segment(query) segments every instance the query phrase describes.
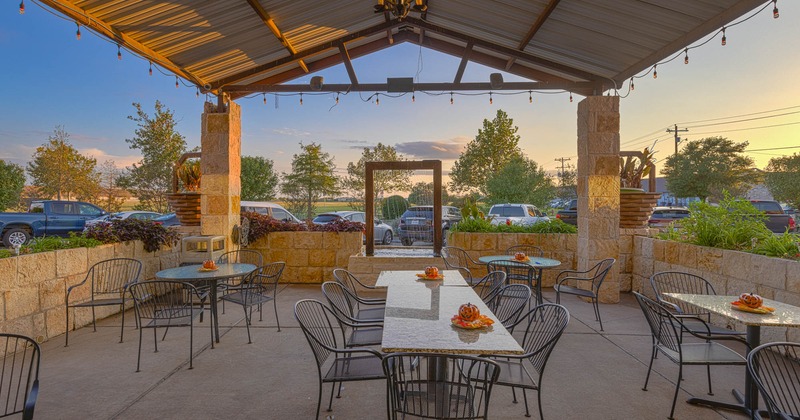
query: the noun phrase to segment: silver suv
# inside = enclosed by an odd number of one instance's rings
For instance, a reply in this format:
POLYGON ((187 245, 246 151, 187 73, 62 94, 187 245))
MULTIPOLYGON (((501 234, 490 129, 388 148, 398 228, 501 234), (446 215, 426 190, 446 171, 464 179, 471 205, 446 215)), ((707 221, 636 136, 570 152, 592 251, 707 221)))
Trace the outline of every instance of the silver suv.
POLYGON ((492 206, 489 212, 489 216, 493 217, 491 223, 495 225, 503 223, 510 223, 524 226, 528 226, 541 221, 549 221, 549 218, 539 210, 536 206, 529 204, 517 204, 507 203, 505 204, 497 204, 492 206))

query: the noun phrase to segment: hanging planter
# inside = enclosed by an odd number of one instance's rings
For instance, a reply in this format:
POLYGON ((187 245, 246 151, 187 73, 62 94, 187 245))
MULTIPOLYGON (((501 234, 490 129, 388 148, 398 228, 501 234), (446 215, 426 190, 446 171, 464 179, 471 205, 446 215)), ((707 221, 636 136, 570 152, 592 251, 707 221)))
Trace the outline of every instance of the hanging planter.
POLYGON ((621 152, 620 165, 620 180, 621 184, 620 193, 620 228, 640 228, 647 227, 648 221, 661 194, 654 192, 646 192, 640 188, 643 177, 655 172, 653 161, 653 153, 646 148, 641 152, 621 152))
POLYGON ((199 160, 188 160, 186 159, 199 157, 201 153, 186 153, 181 158, 176 165, 173 174, 173 193, 167 194, 166 198, 181 224, 185 226, 200 226, 201 202, 201 196, 200 189, 202 173, 201 173, 199 160))

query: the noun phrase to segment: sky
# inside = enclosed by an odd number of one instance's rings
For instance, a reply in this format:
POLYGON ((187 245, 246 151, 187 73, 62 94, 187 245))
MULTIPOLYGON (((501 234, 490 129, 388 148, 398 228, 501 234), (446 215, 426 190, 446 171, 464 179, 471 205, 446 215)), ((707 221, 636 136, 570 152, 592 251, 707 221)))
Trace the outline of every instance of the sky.
MULTIPOLYGON (((4 81, 0 106, 0 159, 25 166, 38 146, 46 143, 56 126, 63 126, 77 150, 98 160, 98 164, 111 159, 121 168, 136 162, 142 157, 124 141, 133 137, 137 125, 126 117, 135 113, 132 103, 139 102, 151 116, 157 99, 175 113, 178 131, 186 137, 189 148, 199 146, 204 94, 197 98, 194 86, 175 87, 175 76, 157 68, 148 76, 148 62, 123 50, 123 60, 117 60, 117 46, 83 29, 80 41, 75 38, 76 24, 55 15, 28 1, 25 15, 18 14, 18 2, 7 1, 0 10, 0 79, 4 81)), ((662 160, 674 151, 673 135, 664 131, 675 124, 690 131, 680 134, 686 141, 721 135, 737 142, 747 141, 756 167, 764 168, 770 158, 800 152, 800 1, 779 1, 780 19, 772 19, 771 7, 742 24, 726 29, 727 46, 720 46, 720 34, 699 48, 690 50, 690 63, 685 65, 682 57, 658 66, 658 79, 649 75, 635 80, 635 90, 620 86, 621 150, 638 150, 655 144, 656 160, 662 160)), ((337 106, 333 95, 304 95, 302 106, 298 96, 267 97, 266 106, 261 95, 237 101, 242 107, 242 155, 273 158, 277 172, 290 172, 292 155, 299 152, 300 143, 318 142, 334 159, 339 174, 344 174, 348 162, 357 161, 363 148, 382 142, 393 146, 409 159, 441 159, 446 171, 481 127, 484 119, 493 119, 498 109, 506 111, 519 128, 520 146, 527 156, 551 172, 561 165, 556 158, 570 158, 569 164, 577 164, 576 113, 581 96, 551 91, 534 93, 530 104, 527 92, 517 95, 494 94, 490 105, 488 96, 456 96, 451 106, 449 94, 434 97, 418 92, 414 103, 408 95, 397 99, 381 95, 378 106, 369 93, 341 95, 337 106)), ((454 78, 460 59, 406 43, 352 61, 361 83, 382 83, 386 77, 416 77, 419 82, 447 82, 454 78)), ((347 71, 340 65, 290 82, 307 83, 313 75, 322 75, 326 83, 348 83, 347 71)), ((466 82, 485 82, 494 70, 470 62, 462 79, 466 82)), ((522 81, 516 76, 504 74, 505 81, 522 81)))

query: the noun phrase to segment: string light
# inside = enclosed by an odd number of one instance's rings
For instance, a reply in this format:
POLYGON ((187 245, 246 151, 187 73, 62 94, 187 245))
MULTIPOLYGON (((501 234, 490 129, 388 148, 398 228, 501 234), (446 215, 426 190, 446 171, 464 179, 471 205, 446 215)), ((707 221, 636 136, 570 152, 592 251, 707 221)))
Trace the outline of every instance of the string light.
POLYGON ((725 27, 723 27, 722 30, 722 34, 721 45, 724 46, 725 46, 727 42, 726 41, 725 27))
POLYGON ((569 100, 572 104, 573 100, 573 97, 571 92, 570 91, 569 100))
POLYGON ((412 92, 412 103, 415 103, 415 94, 416 93, 412 92))
POLYGON ((777 7, 777 0, 773 0, 773 6, 774 4, 773 13, 773 17, 774 19, 778 19, 779 17, 779 11, 777 7))
POLYGON ((452 105, 454 104, 453 93, 454 92, 450 92, 450 104, 452 105))
POLYGON ((303 104, 303 93, 300 93, 300 97, 299 102, 302 107, 303 104))
POLYGON ((196 87, 196 98, 199 98, 199 89, 200 88, 196 87))
POLYGON ((335 99, 335 102, 338 106, 339 102, 339 94, 338 92, 335 99))
POLYGON ((490 105, 493 104, 492 93, 493 92, 489 92, 489 101, 490 105))
POLYGON ((653 78, 656 79, 657 79, 658 75, 657 70, 657 65, 654 65, 653 68, 653 78))
POLYGON ((119 44, 117 44, 118 48, 118 52, 117 56, 118 60, 122 60, 121 48, 119 44))
POLYGON ((178 76, 175 76, 175 85, 176 89, 179 88, 179 83, 178 76))
POLYGON ((687 47, 685 50, 685 54, 684 63, 688 65, 689 64, 688 49, 687 47))
POLYGON ((266 97, 264 92, 263 94, 262 92, 263 102, 265 106, 267 103, 266 97))
POLYGON ((19 14, 21 14, 21 15, 25 13, 25 7, 24 0, 22 0, 19 5, 19 14))
POLYGON ((630 82, 630 89, 632 92, 635 88, 634 81, 633 77, 631 77, 630 82))
POLYGON ((532 103, 532 91, 529 90, 529 103, 532 103))
POLYGON ((81 38, 80 24, 76 22, 77 28, 76 35, 76 39, 78 40, 82 39, 81 38))
POLYGON ((375 102, 376 106, 379 106, 380 104, 379 94, 376 94, 376 100, 375 102))
POLYGON ((149 76, 152 76, 153 74, 152 63, 150 60, 149 65, 149 76))

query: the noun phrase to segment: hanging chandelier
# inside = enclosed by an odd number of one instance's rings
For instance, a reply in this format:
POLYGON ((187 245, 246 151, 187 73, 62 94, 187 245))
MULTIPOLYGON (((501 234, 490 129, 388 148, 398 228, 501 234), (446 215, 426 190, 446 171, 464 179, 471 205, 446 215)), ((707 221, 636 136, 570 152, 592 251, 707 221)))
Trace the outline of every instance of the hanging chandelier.
POLYGON ((427 9, 426 0, 378 0, 376 5, 374 7, 376 13, 390 12, 399 19, 405 18, 411 10, 418 12, 425 12, 427 9))

